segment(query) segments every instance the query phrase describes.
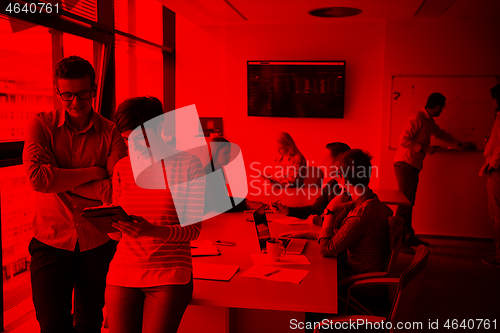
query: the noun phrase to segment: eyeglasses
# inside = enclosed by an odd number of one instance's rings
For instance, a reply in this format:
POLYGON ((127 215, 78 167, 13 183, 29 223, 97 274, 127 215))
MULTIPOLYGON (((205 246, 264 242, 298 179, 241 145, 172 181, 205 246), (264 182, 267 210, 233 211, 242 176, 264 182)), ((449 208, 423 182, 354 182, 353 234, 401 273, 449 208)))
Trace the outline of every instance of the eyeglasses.
POLYGON ((89 89, 91 90, 83 91, 79 92, 75 94, 73 93, 60 93, 58 89, 58 93, 63 101, 73 101, 76 95, 81 100, 88 100, 92 97, 92 93, 93 89, 89 89))

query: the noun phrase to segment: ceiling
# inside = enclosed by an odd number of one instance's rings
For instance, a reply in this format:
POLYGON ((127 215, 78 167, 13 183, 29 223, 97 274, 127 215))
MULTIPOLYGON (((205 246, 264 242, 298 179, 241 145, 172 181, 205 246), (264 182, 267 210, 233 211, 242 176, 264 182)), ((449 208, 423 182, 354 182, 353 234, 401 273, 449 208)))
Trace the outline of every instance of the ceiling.
POLYGON ((500 0, 158 0, 166 7, 200 25, 256 24, 289 23, 322 23, 337 20, 384 19, 405 19, 433 17, 445 17, 483 19, 500 19, 500 0), (349 18, 326 18, 314 17, 308 14, 310 10, 324 7, 354 7, 362 10, 362 14, 349 18))

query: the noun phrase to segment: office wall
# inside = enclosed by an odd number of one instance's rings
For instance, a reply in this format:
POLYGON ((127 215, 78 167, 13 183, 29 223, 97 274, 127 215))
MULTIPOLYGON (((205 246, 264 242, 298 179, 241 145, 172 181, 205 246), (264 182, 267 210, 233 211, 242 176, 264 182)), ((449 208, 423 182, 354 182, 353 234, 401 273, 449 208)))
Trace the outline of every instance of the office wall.
MULTIPOLYGON (((177 79, 177 105, 181 106, 196 102, 200 116, 224 116, 224 136, 241 146, 247 166, 250 162, 272 163, 277 154, 273 138, 279 131, 286 131, 290 133, 308 161, 317 164, 322 164, 321 153, 326 142, 344 141, 355 147, 363 147, 376 156, 374 163, 378 165, 380 128, 384 35, 384 25, 383 21, 349 22, 326 25, 240 25, 224 27, 201 28, 182 18, 178 20, 177 57, 178 64, 177 79), (336 119, 264 118, 247 116, 246 60, 346 60, 346 78, 345 119, 336 119)), ((379 179, 373 179, 375 185, 379 179)))
MULTIPOLYGON (((386 32, 382 123, 381 152, 381 183, 392 188, 397 187, 392 165, 394 151, 388 149, 389 141, 389 116, 391 101, 391 76, 396 75, 496 75, 500 74, 500 44, 494 42, 493 35, 500 30, 500 24, 495 22, 466 20, 462 19, 440 18, 441 19, 393 20, 386 22, 386 32)), ((420 175, 420 181, 414 211, 414 225, 417 233, 440 235, 448 235, 492 238, 492 230, 487 211, 485 179, 478 176, 478 171, 484 160, 481 152, 442 152, 426 157, 423 170, 420 175)), ((490 109, 476 111, 491 113, 493 119, 495 106, 492 101, 490 109)))
MULTIPOLYGON (((247 166, 251 161, 270 162, 275 156, 273 137, 278 131, 287 131, 292 135, 308 160, 321 164, 321 146, 330 141, 345 141, 353 147, 361 147, 371 152, 380 177, 373 180, 373 187, 397 189, 393 168, 394 151, 388 150, 391 75, 473 75, 500 74, 500 45, 490 37, 499 28, 497 22, 456 20, 450 18, 373 21, 345 20, 326 25, 238 25, 214 27, 200 27, 179 16, 177 22, 177 107, 196 103, 200 116, 222 116, 224 120, 224 131, 227 138, 241 146, 247 166), (293 119, 248 117, 246 97, 246 60, 347 60, 345 119, 293 119)), ((482 161, 482 153, 438 153, 427 158, 421 177, 414 216, 416 232, 424 234, 480 237, 491 237, 491 227, 487 213, 485 180, 476 176, 482 161)))
POLYGON ((224 28, 202 28, 181 16, 177 15, 176 22, 176 108, 192 104, 196 104, 200 116, 225 116, 226 91, 225 86, 226 73, 225 58, 225 45, 224 28))

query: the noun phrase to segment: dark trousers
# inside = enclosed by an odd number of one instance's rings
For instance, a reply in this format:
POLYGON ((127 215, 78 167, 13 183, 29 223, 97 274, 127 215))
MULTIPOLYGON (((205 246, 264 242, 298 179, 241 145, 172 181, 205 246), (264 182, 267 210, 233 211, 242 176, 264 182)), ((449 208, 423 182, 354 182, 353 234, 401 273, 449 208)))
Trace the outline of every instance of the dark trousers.
POLYGON ((102 312, 108 267, 116 249, 116 242, 111 240, 101 246, 81 253, 77 244, 75 251, 69 251, 55 248, 45 244, 33 238, 29 245, 29 251, 31 255, 31 279, 33 300, 37 319, 40 325, 41 333, 82 332, 90 333, 101 332, 103 317, 102 312), (72 303, 73 289, 74 291, 74 305, 72 317, 72 303))
POLYGON ((496 251, 495 256, 496 260, 500 262, 500 168, 489 173, 487 177, 487 192, 489 213, 493 224, 494 238, 496 251))
POLYGON ((397 180, 399 190, 405 195, 410 202, 411 206, 398 206, 396 213, 396 216, 403 218, 404 222, 404 238, 415 233, 412 227, 412 212, 415 200, 419 178, 419 174, 420 170, 404 162, 396 162, 394 165, 395 173, 397 180))

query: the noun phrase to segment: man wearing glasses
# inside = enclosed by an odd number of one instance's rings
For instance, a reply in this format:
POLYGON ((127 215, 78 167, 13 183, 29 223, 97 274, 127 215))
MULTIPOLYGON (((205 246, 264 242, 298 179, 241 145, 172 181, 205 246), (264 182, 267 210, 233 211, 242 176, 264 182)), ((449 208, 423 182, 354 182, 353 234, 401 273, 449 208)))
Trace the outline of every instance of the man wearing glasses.
POLYGON ((90 62, 76 56, 71 56, 61 60, 55 67, 55 84, 63 108, 50 112, 42 112, 34 115, 28 125, 23 155, 23 162, 27 170, 29 180, 36 192, 36 207, 33 225, 34 237, 30 242, 32 291, 36 314, 42 332, 100 332, 104 302, 105 281, 109 263, 115 251, 116 243, 95 228, 92 224, 80 216, 84 208, 110 203, 112 194, 111 179, 115 163, 127 155, 127 148, 115 125, 94 111, 92 107, 92 100, 96 95, 95 72, 90 62), (73 290, 74 294, 73 316, 72 305, 73 290))

